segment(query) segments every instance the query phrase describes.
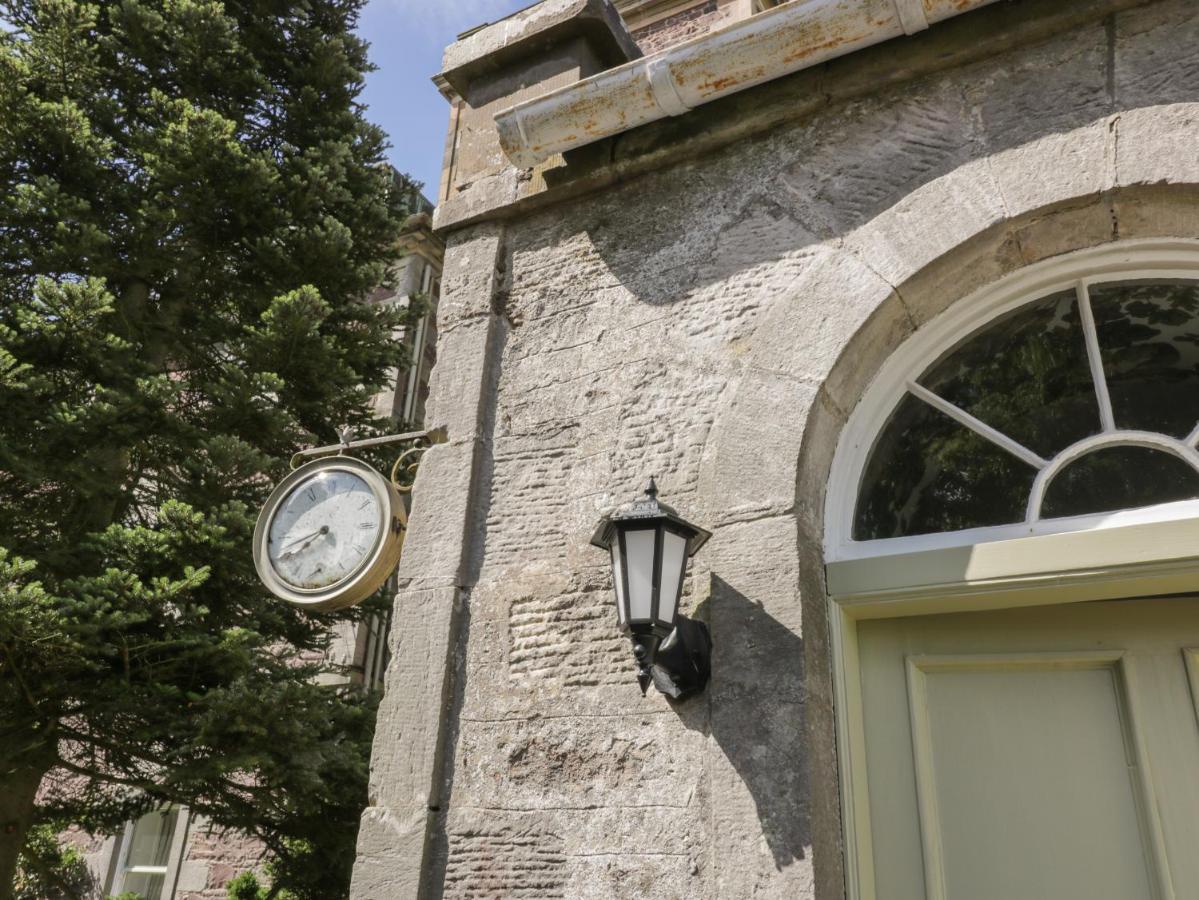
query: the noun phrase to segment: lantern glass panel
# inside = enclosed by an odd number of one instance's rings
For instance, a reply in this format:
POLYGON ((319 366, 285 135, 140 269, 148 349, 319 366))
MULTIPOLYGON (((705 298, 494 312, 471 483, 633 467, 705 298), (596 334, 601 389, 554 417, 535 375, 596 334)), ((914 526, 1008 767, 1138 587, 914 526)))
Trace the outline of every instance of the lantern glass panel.
POLYGON ((651 619, 652 611, 653 581, 656 529, 651 528, 625 531, 624 537, 627 560, 630 622, 645 622, 651 619))
POLYGON ((658 616, 659 621, 673 626, 686 563, 687 542, 685 538, 667 529, 664 533, 661 589, 658 616))
POLYGON ((611 543, 611 554, 613 579, 617 602, 618 621, 621 626, 626 625, 626 604, 622 554, 621 549, 621 542, 618 535, 611 543))

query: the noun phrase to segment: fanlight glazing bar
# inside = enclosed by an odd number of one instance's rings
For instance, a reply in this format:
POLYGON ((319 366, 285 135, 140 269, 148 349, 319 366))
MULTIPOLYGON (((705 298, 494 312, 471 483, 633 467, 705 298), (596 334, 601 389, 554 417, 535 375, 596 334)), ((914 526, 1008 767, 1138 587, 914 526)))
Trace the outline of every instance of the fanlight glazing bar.
POLYGON ((907 388, 913 395, 982 437, 1036 469, 1043 470, 1048 466, 1049 462, 1028 448, 988 425, 952 403, 942 398, 915 382, 908 382, 907 388))
POLYGON ((1195 448, 1199 447, 1199 424, 1188 436, 1184 441, 1185 444, 1190 447, 1195 448))
POLYGON ((1116 431, 1113 408, 1106 379, 1088 287, 1084 281, 1077 284, 1077 302, 1084 334, 1086 348, 1099 409, 1102 428, 1105 433, 1111 433, 1116 431))
POLYGON ((1183 442, 1158 433, 1137 431, 1118 431, 1113 433, 1096 435, 1078 442, 1062 451, 1037 475, 1031 491, 1028 505, 1027 522, 1033 523, 1041 520, 1044 498, 1049 486, 1055 477, 1068 465, 1095 451, 1115 447, 1139 447, 1161 451, 1172 455, 1182 460, 1199 473, 1199 452, 1188 442, 1183 442))

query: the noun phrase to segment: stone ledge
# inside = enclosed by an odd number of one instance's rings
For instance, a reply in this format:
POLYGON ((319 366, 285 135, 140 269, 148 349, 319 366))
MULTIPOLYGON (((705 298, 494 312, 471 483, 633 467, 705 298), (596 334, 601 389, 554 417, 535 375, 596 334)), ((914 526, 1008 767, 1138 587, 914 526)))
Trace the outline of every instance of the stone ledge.
POLYGON ((565 163, 547 168, 534 177, 509 165, 494 174, 488 183, 469 187, 445 199, 436 210, 433 227, 440 231, 454 230, 476 222, 514 218, 608 188, 638 176, 669 167, 769 131, 844 102, 871 95, 920 78, 995 57, 1124 11, 1148 5, 1154 0, 1081 0, 1067 5, 1054 0, 1010 0, 943 23, 917 35, 888 42, 702 106, 685 115, 652 123, 565 154, 565 163))
POLYGON ((460 97, 465 96, 472 81, 480 75, 497 70, 514 61, 535 55, 541 50, 577 37, 586 37, 595 51, 607 64, 615 66, 643 55, 609 0, 545 0, 539 3, 497 22, 468 33, 446 49, 441 71, 433 80, 445 94, 448 90, 460 97))

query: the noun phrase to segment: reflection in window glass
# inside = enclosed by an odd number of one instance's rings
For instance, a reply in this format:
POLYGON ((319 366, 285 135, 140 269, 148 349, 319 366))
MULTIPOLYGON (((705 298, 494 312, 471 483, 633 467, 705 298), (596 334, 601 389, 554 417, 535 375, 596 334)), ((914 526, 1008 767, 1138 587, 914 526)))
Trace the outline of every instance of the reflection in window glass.
MULTIPOLYGON (((1048 460, 1102 430, 1100 403, 1077 293, 1071 289, 1034 301, 994 321, 937 361, 917 379, 924 389, 983 424, 974 430, 907 393, 881 432, 863 474, 853 527, 854 540, 873 540, 1024 522, 1035 470, 1001 446, 998 434, 1048 460)), ((1149 432, 1177 442, 1190 436, 1199 424, 1199 282, 1144 282, 1105 283, 1088 288, 1095 324, 1094 337, 1111 399, 1115 430, 1149 432)), ((1123 447, 1077 461, 1057 476, 1038 515, 1049 518, 1098 513, 1199 497, 1195 473, 1188 463, 1167 453, 1123 447)))
POLYGON ((1195 328, 1199 310, 1199 286, 1192 283, 1140 283, 1092 286, 1092 306, 1117 428, 1159 432, 1179 439, 1188 436, 1199 421, 1199 329, 1195 328))
POLYGON ((905 396, 883 432, 864 475, 854 530, 855 540, 869 540, 1005 524, 1023 521, 1036 470, 911 395, 905 396))
POLYGON ((123 891, 136 893, 149 900, 159 900, 163 895, 178 815, 178 809, 152 811, 137 820, 130 829, 124 864, 123 891))
POLYGON ((145 900, 162 900, 165 886, 165 874, 156 874, 133 872, 126 875, 123 885, 124 889, 123 893, 132 893, 145 900))
POLYGON ((1127 446, 1102 449, 1089 454, 1066 467, 1050 483, 1042 508, 1043 517, 1052 518, 1093 514, 1148 506, 1164 503, 1199 498, 1199 474, 1186 462, 1166 452, 1142 447, 1127 446))
POLYGON ((1080 440, 1101 432, 1098 402, 1078 313, 1075 290, 1069 290, 1032 303, 994 322, 928 371, 919 381, 926 388, 1047 459, 1080 440))

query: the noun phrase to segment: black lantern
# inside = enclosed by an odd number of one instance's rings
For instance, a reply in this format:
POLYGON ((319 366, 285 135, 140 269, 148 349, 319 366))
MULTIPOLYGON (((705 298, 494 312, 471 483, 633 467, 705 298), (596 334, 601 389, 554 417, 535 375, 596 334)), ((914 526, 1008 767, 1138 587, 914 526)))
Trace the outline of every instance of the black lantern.
POLYGON ((639 668, 639 681, 644 693, 652 679, 663 692, 678 698, 702 689, 706 683, 709 669, 710 636, 705 625, 677 615, 687 562, 710 537, 710 533, 684 520, 674 509, 658 501, 656 483, 651 479, 645 497, 602 519, 590 543, 610 552, 619 625, 631 638, 639 668))

